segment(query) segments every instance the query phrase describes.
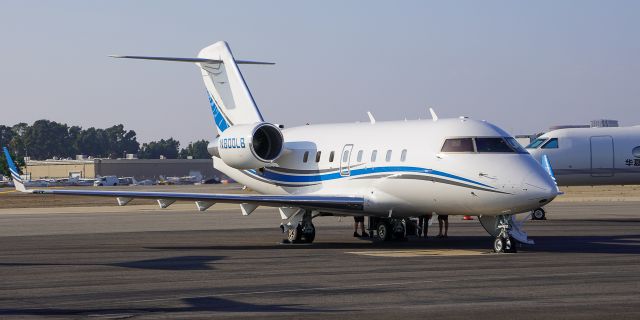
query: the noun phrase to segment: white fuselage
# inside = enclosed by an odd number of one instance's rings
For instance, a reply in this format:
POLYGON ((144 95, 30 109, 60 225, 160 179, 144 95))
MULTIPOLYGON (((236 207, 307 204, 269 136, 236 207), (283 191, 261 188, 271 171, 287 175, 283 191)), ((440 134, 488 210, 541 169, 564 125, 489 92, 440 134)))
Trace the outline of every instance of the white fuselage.
POLYGON ((344 124, 308 125, 283 130, 285 150, 273 166, 254 170, 238 170, 226 165, 223 160, 214 156, 214 166, 235 180, 261 193, 270 194, 304 194, 361 196, 365 198, 365 215, 401 217, 417 216, 431 213, 467 215, 495 215, 519 213, 534 209, 551 201, 557 194, 554 182, 544 169, 526 152, 499 153, 455 152, 441 152, 445 139, 459 137, 511 137, 506 132, 487 122, 462 118, 458 119, 423 120, 344 124))
POLYGON ((534 148, 527 149, 536 160, 540 161, 543 154, 547 155, 553 167, 554 172, 559 185, 569 186, 588 185, 609 185, 640 184, 640 126, 632 127, 582 128, 559 129, 546 133, 538 138, 540 143, 534 148))

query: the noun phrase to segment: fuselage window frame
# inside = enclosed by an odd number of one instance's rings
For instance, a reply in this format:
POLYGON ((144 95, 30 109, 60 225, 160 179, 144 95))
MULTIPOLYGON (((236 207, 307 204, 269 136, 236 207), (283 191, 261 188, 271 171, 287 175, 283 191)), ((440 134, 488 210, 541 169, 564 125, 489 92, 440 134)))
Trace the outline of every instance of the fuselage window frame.
POLYGON ((401 162, 405 162, 406 161, 407 153, 407 149, 403 149, 401 152, 400 162, 401 160, 401 162))
POLYGON ((305 151, 303 157, 303 163, 307 163, 308 162, 309 152, 310 151, 305 151))
POLYGON ((321 151, 317 151, 315 161, 317 163, 319 163, 321 159, 321 151))
POLYGON ((357 162, 362 162, 363 154, 364 151, 363 150, 359 150, 357 154, 357 162))
POLYGON ((388 149, 386 153, 385 160, 386 162, 390 162, 391 160, 392 155, 392 151, 390 148, 389 151, 388 149))
POLYGON ((370 162, 374 163, 372 162, 376 162, 377 154, 377 150, 372 150, 370 161, 370 162))
POLYGON ((332 163, 334 161, 335 151, 331 151, 329 157, 329 162, 332 163))

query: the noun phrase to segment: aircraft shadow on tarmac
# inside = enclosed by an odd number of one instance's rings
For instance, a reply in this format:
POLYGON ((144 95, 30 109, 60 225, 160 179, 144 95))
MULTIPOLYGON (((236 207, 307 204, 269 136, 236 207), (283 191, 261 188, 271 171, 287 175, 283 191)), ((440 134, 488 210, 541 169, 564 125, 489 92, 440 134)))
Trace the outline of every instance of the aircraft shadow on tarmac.
POLYGON ((246 313, 253 312, 272 313, 331 312, 335 312, 338 310, 322 310, 310 308, 303 308, 298 305, 293 304, 281 305, 276 304, 272 305, 266 305, 252 304, 214 297, 195 297, 191 298, 180 299, 185 306, 173 307, 152 307, 130 308, 38 308, 4 308, 0 309, 0 316, 72 316, 74 315, 115 317, 122 316, 131 316, 149 313, 179 313, 202 312, 219 312, 246 313))
POLYGON ((213 270, 212 264, 219 260, 224 259, 224 257, 216 256, 179 256, 175 257, 134 261, 117 263, 99 264, 65 263, 30 263, 8 262, 6 263, 0 262, 0 267, 31 266, 111 266, 138 269, 159 270, 180 271, 203 270, 213 270))
MULTIPOLYGON (((492 238, 484 236, 451 236, 446 239, 431 238, 427 239, 409 239, 408 241, 384 242, 367 239, 359 243, 347 242, 334 242, 324 243, 320 241, 312 244, 289 245, 285 244, 243 245, 169 246, 147 247, 144 249, 191 251, 203 250, 207 251, 248 250, 306 250, 310 249, 317 250, 329 249, 350 250, 364 249, 368 250, 375 249, 437 249, 441 250, 452 249, 472 249, 489 251, 492 243, 492 238)), ((640 254, 640 235, 617 235, 613 236, 534 236, 535 245, 522 245, 519 250, 529 252, 591 253, 607 253, 640 254)))

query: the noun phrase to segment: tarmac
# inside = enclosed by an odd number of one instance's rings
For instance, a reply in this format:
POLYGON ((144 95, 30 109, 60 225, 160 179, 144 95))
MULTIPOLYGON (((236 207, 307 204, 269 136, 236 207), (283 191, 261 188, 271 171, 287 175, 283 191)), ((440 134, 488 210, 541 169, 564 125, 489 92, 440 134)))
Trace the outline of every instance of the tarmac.
MULTIPOLYGON (((537 245, 520 247, 517 254, 495 254, 490 251, 492 241, 477 221, 467 221, 451 216, 449 239, 429 238, 387 243, 352 237, 353 220, 349 218, 321 217, 316 220, 317 240, 311 245, 282 245, 278 213, 274 209, 262 208, 245 218, 235 205, 216 205, 204 213, 197 212, 192 204, 176 204, 164 210, 148 205, 126 206, 0 209, 0 318, 158 319, 233 318, 325 319, 338 318, 369 319, 515 319, 604 319, 639 319, 640 312, 640 202, 592 202, 553 202, 547 209, 548 221, 528 221, 524 227, 537 245)), ((437 223, 430 227, 429 234, 436 235, 437 223)))

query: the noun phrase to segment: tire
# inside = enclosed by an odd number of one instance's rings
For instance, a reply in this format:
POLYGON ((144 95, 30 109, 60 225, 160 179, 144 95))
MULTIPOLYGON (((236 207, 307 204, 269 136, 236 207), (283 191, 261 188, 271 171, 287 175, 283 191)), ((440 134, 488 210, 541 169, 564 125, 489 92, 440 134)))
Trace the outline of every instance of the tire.
POLYGON ((377 227, 377 234, 379 239, 383 241, 387 241, 391 240, 391 234, 392 236, 391 228, 389 224, 385 222, 380 222, 377 227))
POLYGON ((536 208, 538 209, 533 210, 532 215, 532 220, 546 220, 546 214, 545 210, 541 208, 536 208))
POLYGON ((393 238, 397 239, 398 240, 402 240, 406 239, 407 230, 406 226, 404 222, 401 222, 394 225, 393 232, 393 238))
POLYGON ((311 225, 306 226, 303 228, 302 229, 302 239, 304 243, 311 243, 314 241, 316 232, 315 233, 315 228, 312 223, 311 225))
POLYGON ((505 248, 506 246, 505 239, 504 239, 501 237, 496 237, 493 244, 493 249, 495 253, 504 253, 505 248))

